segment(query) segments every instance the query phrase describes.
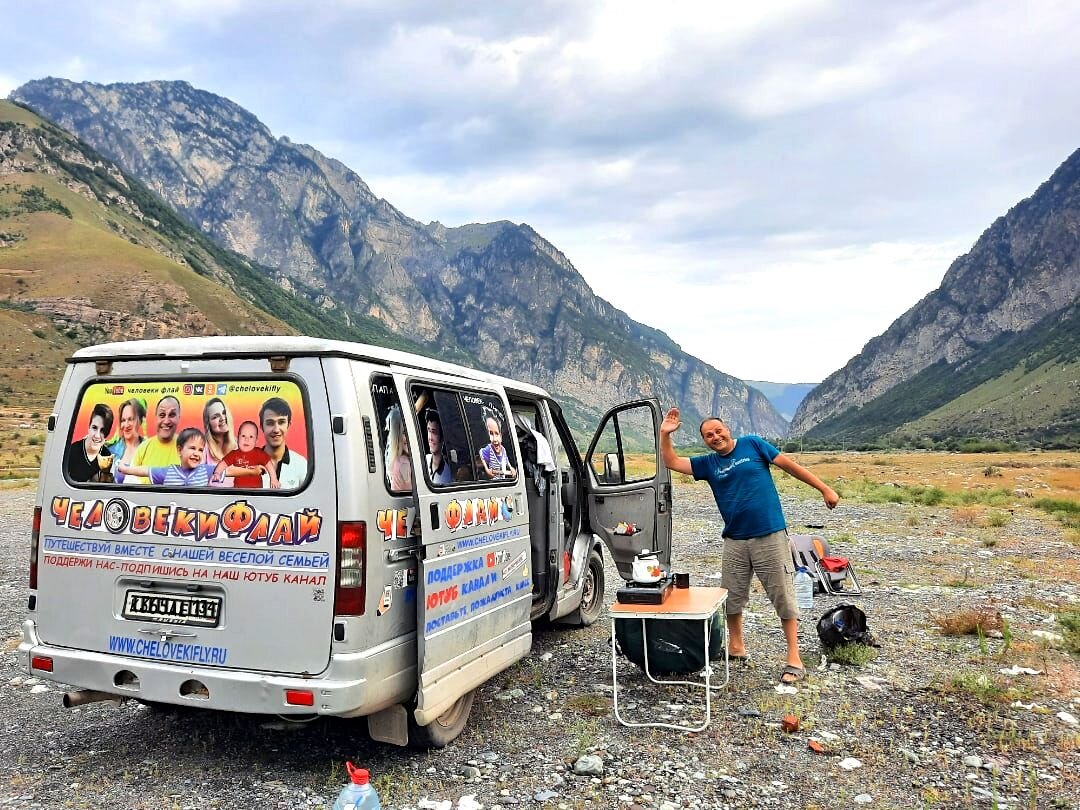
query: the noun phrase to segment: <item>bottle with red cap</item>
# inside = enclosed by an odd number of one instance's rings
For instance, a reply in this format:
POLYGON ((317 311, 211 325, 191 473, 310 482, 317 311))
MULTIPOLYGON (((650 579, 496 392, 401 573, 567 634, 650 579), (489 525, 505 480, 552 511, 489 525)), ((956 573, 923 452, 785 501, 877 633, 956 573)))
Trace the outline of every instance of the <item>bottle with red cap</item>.
POLYGON ((351 781, 342 789, 333 806, 333 810, 381 810, 381 805, 379 797, 375 789, 370 783, 370 776, 368 770, 354 766, 352 762, 346 762, 346 768, 351 781))

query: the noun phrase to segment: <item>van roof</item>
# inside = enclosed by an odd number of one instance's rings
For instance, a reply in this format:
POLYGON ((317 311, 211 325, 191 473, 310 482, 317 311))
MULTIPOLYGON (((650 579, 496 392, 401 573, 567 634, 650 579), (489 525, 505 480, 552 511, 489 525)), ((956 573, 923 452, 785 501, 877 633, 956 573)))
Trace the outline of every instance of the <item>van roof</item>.
POLYGON ((434 359, 417 354, 366 344, 303 336, 202 336, 181 338, 128 341, 100 344, 79 349, 68 359, 69 363, 93 362, 99 360, 151 360, 155 359, 244 357, 278 355, 291 356, 338 356, 387 364, 408 366, 444 374, 503 386, 545 397, 550 396, 542 388, 525 382, 492 374, 466 366, 434 359))

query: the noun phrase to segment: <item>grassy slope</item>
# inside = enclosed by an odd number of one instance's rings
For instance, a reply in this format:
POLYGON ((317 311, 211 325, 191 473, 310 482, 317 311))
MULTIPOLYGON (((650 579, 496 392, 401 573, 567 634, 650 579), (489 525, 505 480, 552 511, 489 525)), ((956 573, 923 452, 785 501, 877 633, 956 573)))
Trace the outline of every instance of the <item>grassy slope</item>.
POLYGON ((1080 391, 1077 384, 1077 361, 1080 357, 1080 302, 1076 302, 1063 313, 1049 317, 1023 333, 1002 335, 980 348, 975 354, 956 366, 940 361, 860 408, 852 408, 808 431, 807 439, 853 442, 875 442, 891 434, 917 437, 994 436, 1051 444, 1075 445, 1080 439, 1080 391))

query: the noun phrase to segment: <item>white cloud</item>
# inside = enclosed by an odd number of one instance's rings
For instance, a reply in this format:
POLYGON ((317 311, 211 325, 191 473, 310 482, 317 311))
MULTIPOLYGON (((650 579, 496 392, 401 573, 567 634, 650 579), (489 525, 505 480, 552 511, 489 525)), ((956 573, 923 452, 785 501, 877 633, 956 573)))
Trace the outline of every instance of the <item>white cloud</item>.
POLYGON ((998 216, 1033 190, 1078 146, 1080 57, 1071 34, 1080 24, 1080 7, 1067 0, 1012 5, 982 0, 915 0, 901 5, 812 0, 747 4, 630 0, 517 4, 342 0, 305 7, 278 0, 183 0, 172 5, 73 3, 22 16, 18 32, 0 29, 0 50, 7 58, 0 90, 46 74, 100 82, 179 78, 238 101, 283 136, 310 143, 355 170, 374 190, 413 218, 453 225, 502 219, 529 223, 566 254, 598 293, 725 371, 754 379, 815 380, 835 370, 939 282, 949 264, 998 216))

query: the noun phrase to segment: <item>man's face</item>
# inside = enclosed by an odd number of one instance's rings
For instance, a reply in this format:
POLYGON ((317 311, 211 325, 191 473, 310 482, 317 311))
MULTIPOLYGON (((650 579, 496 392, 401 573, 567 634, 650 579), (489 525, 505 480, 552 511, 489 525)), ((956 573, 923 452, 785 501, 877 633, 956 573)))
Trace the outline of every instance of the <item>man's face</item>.
POLYGON ((239 449, 245 452, 249 452, 255 448, 257 440, 257 428, 252 424, 246 424, 240 427, 237 438, 239 449))
POLYGON ((436 421, 427 421, 427 439, 429 450, 433 455, 441 452, 442 439, 440 424, 436 421))
POLYGON ((87 440, 92 448, 100 448, 105 439, 104 422, 102 416, 94 415, 90 421, 88 429, 87 440))
POLYGON ((262 428, 267 447, 275 449, 284 447, 286 434, 289 427, 289 416, 279 414, 268 408, 264 413, 262 420, 262 428))
POLYGON ((735 443, 727 426, 718 420, 708 420, 701 427, 702 436, 707 446, 722 455, 726 455, 734 449, 735 443))
POLYGON ((176 431, 180 417, 180 406, 178 401, 171 397, 167 397, 158 404, 156 412, 156 437, 162 441, 171 441, 176 431))

